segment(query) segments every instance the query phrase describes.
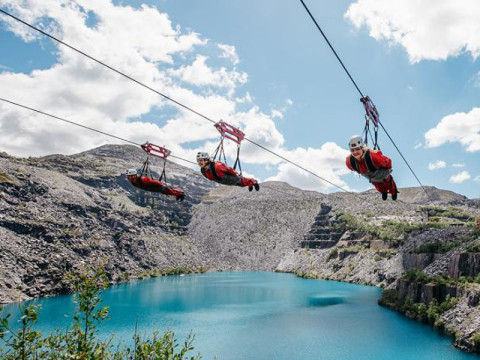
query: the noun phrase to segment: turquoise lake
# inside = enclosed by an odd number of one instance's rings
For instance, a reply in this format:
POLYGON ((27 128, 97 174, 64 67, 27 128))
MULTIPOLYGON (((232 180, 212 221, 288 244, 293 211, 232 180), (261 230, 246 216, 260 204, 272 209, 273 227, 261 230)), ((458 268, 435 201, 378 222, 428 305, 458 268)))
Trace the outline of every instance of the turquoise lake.
MULTIPOLYGON (((101 334, 106 336, 114 332, 119 339, 130 343, 137 320, 140 333, 151 333, 154 329, 174 331, 181 343, 191 330, 196 334, 195 353, 199 351, 204 359, 246 360, 251 359, 332 359, 355 360, 390 359, 398 360, 423 359, 474 359, 478 356, 461 352, 453 347, 451 338, 441 335, 429 326, 411 320, 393 311, 377 306, 377 300, 382 292, 379 288, 329 281, 302 279, 290 274, 258 272, 229 272, 155 278, 116 286, 103 293, 104 305, 110 305, 110 319, 101 324, 101 334)), ((57 328, 64 329, 70 324, 73 304, 71 295, 35 301, 42 305, 39 322, 35 328, 45 333, 57 328)), ((17 305, 9 305, 5 311, 15 311, 17 305)))

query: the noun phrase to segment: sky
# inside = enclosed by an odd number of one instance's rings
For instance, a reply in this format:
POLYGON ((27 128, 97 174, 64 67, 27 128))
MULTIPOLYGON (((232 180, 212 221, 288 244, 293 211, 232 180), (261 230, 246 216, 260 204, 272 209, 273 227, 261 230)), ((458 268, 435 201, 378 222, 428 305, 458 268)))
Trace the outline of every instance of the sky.
MULTIPOLYGON (((46 31, 212 119, 223 120, 245 132, 247 137, 312 171, 348 191, 363 191, 372 187, 367 181, 349 171, 345 165, 350 136, 362 133, 365 121, 359 95, 299 1, 245 0, 157 0, 153 1, 83 0, 0 0, 0 8, 46 31)), ((480 198, 480 4, 476 0, 304 0, 363 93, 371 98, 378 108, 382 123, 423 184, 454 191, 472 198, 480 198)), ((169 148, 174 155, 195 161, 197 151, 213 152, 219 140, 219 134, 211 123, 16 22, 0 14, 0 97, 140 143, 147 141, 169 148)), ((123 142, 0 102, 0 150, 16 156, 41 156, 51 154, 73 154, 106 144, 123 142)), ((263 180, 285 181, 299 188, 329 193, 339 189, 244 141, 241 155, 243 172, 263 180)), ((385 133, 380 129, 379 144, 383 153, 393 160, 393 175, 400 188, 418 186, 417 181, 385 133)), ((226 151, 232 158, 235 153, 235 144, 227 143, 226 151)))

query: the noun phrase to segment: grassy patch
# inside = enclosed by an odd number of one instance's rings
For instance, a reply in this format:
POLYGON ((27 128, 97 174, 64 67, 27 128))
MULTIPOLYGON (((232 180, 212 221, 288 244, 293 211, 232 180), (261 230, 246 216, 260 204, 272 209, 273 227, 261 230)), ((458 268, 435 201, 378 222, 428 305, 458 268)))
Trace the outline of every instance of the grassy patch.
POLYGON ((437 219, 440 218, 447 218, 454 219, 462 221, 471 221, 475 219, 475 216, 472 214, 467 212, 461 208, 451 206, 449 207, 429 206, 420 208, 428 214, 429 218, 437 219))
POLYGON ((378 239, 390 241, 398 240, 404 238, 405 234, 415 230, 435 228, 445 228, 449 226, 448 224, 430 222, 428 223, 412 223, 401 221, 388 220, 383 222, 380 227, 369 223, 364 219, 360 219, 349 213, 342 212, 337 214, 337 219, 339 223, 336 227, 344 227, 348 230, 365 234, 372 239, 378 239))
POLYGON ((0 183, 7 183, 11 184, 16 185, 16 182, 7 174, 3 172, 0 172, 0 183))
POLYGON ((423 253, 434 253, 438 254, 442 253, 446 253, 450 251, 458 245, 458 243, 454 242, 449 242, 447 243, 436 241, 435 242, 424 244, 418 247, 413 251, 418 254, 423 253))

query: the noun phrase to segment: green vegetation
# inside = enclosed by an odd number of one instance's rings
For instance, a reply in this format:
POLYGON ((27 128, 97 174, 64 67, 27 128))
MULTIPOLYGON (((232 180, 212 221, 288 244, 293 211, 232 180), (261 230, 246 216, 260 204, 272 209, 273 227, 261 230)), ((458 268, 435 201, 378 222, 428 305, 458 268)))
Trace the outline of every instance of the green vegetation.
POLYGON ((140 278, 157 277, 161 276, 174 275, 178 275, 196 273, 204 273, 208 271, 208 269, 202 266, 198 268, 191 268, 183 266, 177 267, 169 267, 161 269, 146 270, 140 273, 137 277, 140 278))
POLYGON ((152 277, 156 277, 174 275, 178 275, 198 273, 204 273, 208 271, 208 267, 201 266, 197 268, 191 268, 184 266, 180 266, 178 267, 170 267, 158 269, 145 270, 137 274, 126 272, 120 273, 118 277, 118 281, 123 282, 128 281, 132 279, 143 279, 152 277))
POLYGON ((480 251, 480 244, 479 242, 475 242, 471 244, 470 243, 468 247, 467 245, 466 251, 469 252, 479 253, 480 251))
POLYGON ((379 305, 386 306, 388 306, 397 304, 398 300, 398 294, 396 290, 394 289, 385 289, 382 293, 381 297, 378 301, 379 305))
POLYGON ((342 212, 337 214, 337 219, 339 222, 339 226, 343 226, 347 228, 347 230, 353 231, 365 234, 374 239, 380 239, 389 241, 393 241, 401 239, 408 233, 412 231, 431 228, 443 228, 448 227, 448 224, 430 222, 428 223, 419 223, 413 224, 408 222, 388 220, 383 222, 381 226, 372 225, 363 219, 355 217, 351 214, 342 212))
POLYGON ((480 346, 480 332, 476 332, 472 335, 471 340, 477 347, 480 346))
MULTIPOLYGON (((480 230, 474 229, 467 234, 451 241, 445 242, 436 241, 428 243, 421 245, 413 251, 418 254, 421 253, 444 253, 448 252, 461 245, 472 241, 479 237, 480 237, 480 230)), ((466 247, 466 252, 480 252, 480 242, 478 241, 470 244, 466 247)))
POLYGON ((78 227, 73 228, 65 227, 64 227, 59 229, 62 233, 63 234, 68 237, 78 237, 83 235, 83 231, 82 228, 78 227))
POLYGON ((449 207, 427 206, 421 208, 421 210, 427 213, 430 221, 439 221, 439 218, 447 218, 454 219, 462 221, 470 221, 474 220, 475 216, 473 214, 469 213, 464 210, 460 208, 451 206, 449 207))
MULTIPOLYGON (((31 360, 36 359, 58 360, 62 359, 115 360, 125 359, 134 360, 158 359, 163 360, 181 360, 187 358, 186 354, 194 349, 192 345, 194 337, 191 333, 180 347, 173 332, 168 331, 161 335, 157 332, 153 333, 153 338, 140 337, 135 331, 133 347, 122 347, 112 345, 113 337, 105 341, 98 338, 98 327, 108 316, 108 307, 100 308, 101 300, 100 295, 107 286, 103 269, 99 268, 95 269, 85 268, 75 275, 69 274, 67 280, 75 292, 74 298, 75 306, 73 317, 73 323, 70 328, 63 332, 58 330, 46 336, 32 329, 39 317, 40 306, 34 305, 23 305, 21 309, 22 315, 19 321, 20 327, 15 332, 9 323, 9 313, 5 317, 0 309, 0 340, 4 342, 5 348, 0 347, 0 358, 6 360, 31 360)), ((199 359, 200 355, 188 357, 188 359, 199 359)))
POLYGON ((314 270, 315 271, 305 271, 295 270, 294 273, 296 276, 307 279, 318 279, 318 272, 314 270))
POLYGON ((382 296, 378 301, 379 305, 390 307, 396 309, 409 316, 433 325, 436 327, 444 327, 444 322, 439 318, 442 314, 451 309, 457 304, 458 299, 449 295, 447 295, 444 301, 439 304, 435 298, 427 304, 423 303, 415 303, 410 295, 403 303, 399 300, 397 291, 393 289, 383 290, 382 296))
POLYGON ((418 247, 413 251, 418 254, 423 253, 434 253, 438 254, 442 253, 446 253, 450 251, 458 245, 456 242, 449 242, 445 243, 443 242, 435 241, 435 242, 424 244, 418 247))
POLYGON ((337 257, 338 255, 338 249, 339 248, 335 247, 331 249, 328 255, 327 260, 328 261, 332 259, 337 257))
POLYGON ((350 246, 341 248, 340 251, 341 252, 349 254, 352 254, 360 252, 363 250, 367 249, 366 246, 362 245, 353 245, 355 246, 350 246))
POLYGON ((462 285, 466 285, 470 283, 476 283, 480 284, 480 273, 475 278, 467 276, 461 276, 457 279, 451 277, 445 276, 429 276, 424 273, 420 270, 416 269, 408 269, 403 275, 402 279, 409 281, 423 284, 430 283, 440 285, 448 285, 453 286, 462 285))
POLYGON ((4 172, 0 172, 0 183, 8 183, 14 185, 16 185, 16 182, 10 177, 5 173, 4 172))

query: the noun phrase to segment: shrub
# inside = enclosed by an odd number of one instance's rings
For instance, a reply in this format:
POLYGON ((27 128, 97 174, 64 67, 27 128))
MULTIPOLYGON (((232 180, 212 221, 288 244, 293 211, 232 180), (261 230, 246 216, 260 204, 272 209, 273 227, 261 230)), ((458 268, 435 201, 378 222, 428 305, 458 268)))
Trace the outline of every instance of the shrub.
POLYGON ((437 241, 430 243, 424 244, 418 247, 413 251, 418 254, 421 253, 438 253, 436 254, 444 253, 448 252, 454 248, 457 244, 453 242, 444 243, 442 242, 437 241))
POLYGON ((387 305, 394 306, 397 304, 398 300, 398 294, 396 290, 394 289, 387 289, 382 292, 382 296, 381 297, 378 301, 379 304, 384 306, 387 305))
POLYGON ((371 238, 380 239, 390 241, 395 241, 405 236, 406 233, 416 230, 431 228, 444 228, 450 225, 447 224, 430 222, 428 223, 412 223, 401 221, 394 221, 392 220, 384 221, 381 226, 372 225, 363 219, 359 219, 353 216, 351 213, 339 212, 337 216, 338 223, 336 225, 337 228, 343 227, 348 230, 358 232, 367 235, 371 238))
POLYGON ((328 255, 327 260, 330 260, 337 257, 338 255, 338 249, 339 248, 335 247, 331 249, 328 255))
POLYGON ((471 338, 472 342, 477 346, 479 346, 480 344, 480 332, 477 332, 473 334, 471 338))
POLYGON ((416 282, 420 282, 422 283, 427 281, 428 277, 424 272, 418 269, 409 269, 403 274, 403 278, 408 281, 416 282))

